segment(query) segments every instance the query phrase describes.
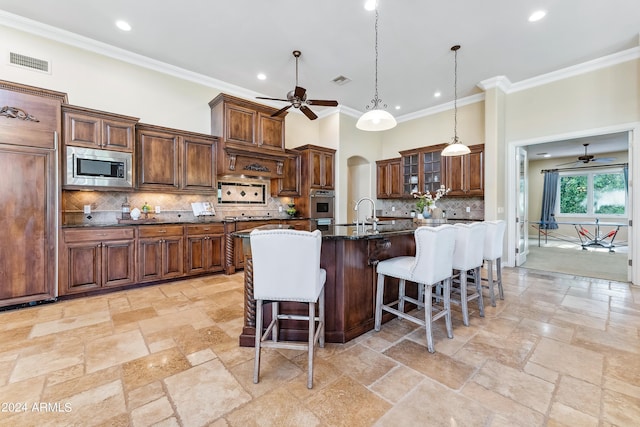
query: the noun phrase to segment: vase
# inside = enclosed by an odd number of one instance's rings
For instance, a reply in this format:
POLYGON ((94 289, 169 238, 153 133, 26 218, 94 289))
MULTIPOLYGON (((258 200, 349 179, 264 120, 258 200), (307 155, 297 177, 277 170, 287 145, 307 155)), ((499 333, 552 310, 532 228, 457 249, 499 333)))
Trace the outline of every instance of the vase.
POLYGON ((429 210, 428 209, 424 209, 423 213, 422 214, 422 215, 424 219, 428 219, 431 218, 431 214, 429 210))

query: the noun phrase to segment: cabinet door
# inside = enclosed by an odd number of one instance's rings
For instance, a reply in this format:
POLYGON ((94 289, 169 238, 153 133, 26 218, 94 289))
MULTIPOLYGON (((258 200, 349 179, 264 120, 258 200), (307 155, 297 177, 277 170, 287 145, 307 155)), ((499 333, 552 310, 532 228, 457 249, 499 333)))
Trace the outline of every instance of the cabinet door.
POLYGON ((334 155, 327 153, 323 153, 322 157, 323 157, 322 165, 323 167, 322 171, 323 177, 323 188, 328 189, 334 189, 334 155))
POLYGON ((94 116, 65 112, 64 115, 64 140, 67 145, 90 147, 91 148, 100 148, 102 137, 102 120, 94 116))
POLYGON ((102 261, 102 286, 115 286, 132 284, 136 281, 135 274, 135 240, 126 240, 124 241, 107 241, 102 243, 102 249, 101 253, 102 261))
POLYGON ((410 197, 414 193, 420 191, 419 182, 419 155, 417 152, 406 155, 402 157, 402 188, 403 196, 410 197))
POLYGON ((138 186, 142 189, 171 191, 179 189, 179 137, 175 134, 143 130, 139 130, 138 135, 138 148, 137 152, 138 162, 138 186))
MULTIPOLYGON (((0 227, 3 237, 0 241, 0 305, 14 304, 30 300, 45 299, 53 296, 53 287, 55 283, 56 255, 55 237, 57 232, 55 201, 56 188, 55 169, 56 156, 53 151, 34 148, 0 144, 0 167, 4 175, 0 181, 0 227)), ((4 138, 5 134, 0 134, 0 138, 4 138)))
POLYGON ((102 119, 102 147, 109 150, 127 152, 132 152, 135 132, 135 125, 130 122, 125 122, 108 119, 102 119))
POLYGON ((259 126, 258 137, 257 142, 259 146, 280 151, 284 151, 284 121, 282 117, 272 117, 269 115, 259 112, 257 117, 259 126))
POLYGON ((186 190, 203 191, 211 192, 216 190, 216 184, 215 151, 216 147, 214 141, 189 137, 184 137, 183 162, 183 173, 182 188, 186 190))
POLYGON ((208 255, 206 267, 207 271, 212 272, 217 271, 221 271, 224 269, 225 253, 225 238, 223 234, 217 235, 208 236, 207 241, 208 251, 208 255))
POLYGON ((285 159, 283 169, 283 176, 284 177, 272 180, 272 192, 274 196, 281 197, 300 197, 301 156, 297 156, 291 157, 285 159))
POLYGON ((484 179, 483 148, 475 148, 474 146, 469 155, 468 162, 469 165, 468 170, 468 194, 474 196, 478 195, 483 197, 484 193, 484 179))
POLYGON ((333 161, 334 157, 332 154, 319 151, 310 150, 310 188, 333 189, 334 187, 333 177, 334 171, 334 165, 333 161))
POLYGON ((225 141, 235 143, 248 144, 252 145, 255 141, 255 135, 256 111, 231 104, 225 104, 225 141))
POLYGON ((451 189, 447 196, 462 196, 466 195, 465 172, 464 174, 465 164, 467 163, 466 159, 468 155, 458 156, 447 157, 445 161, 445 186, 451 189))
POLYGON ((402 197, 403 192, 402 187, 402 176, 401 159, 395 159, 388 164, 388 187, 388 193, 391 198, 398 198, 402 197))
POLYGON ((387 162, 377 162, 376 185, 376 195, 378 199, 384 199, 389 198, 389 192, 388 188, 389 184, 389 175, 388 177, 389 170, 387 162))
POLYGON ((442 183, 441 164, 441 159, 440 150, 436 151, 425 152, 421 153, 422 163, 422 192, 429 192, 433 193, 439 189, 442 183))
POLYGON ((162 278, 162 239, 158 238, 152 238, 150 239, 140 239, 138 245, 138 256, 139 261, 138 265, 139 275, 139 281, 147 281, 158 280, 162 278))
POLYGON ((184 254, 183 247, 183 237, 168 236, 162 240, 162 278, 180 277, 184 274, 183 263, 183 258, 184 254))
POLYGON ((186 242, 187 257, 186 274, 197 274, 206 272, 208 262, 207 261, 207 236, 188 236, 186 242))
POLYGON ((67 243, 64 249, 65 253, 66 263, 62 268, 65 270, 64 281, 61 288, 63 294, 85 291, 95 289, 100 287, 102 278, 101 246, 101 242, 85 242, 81 243, 67 243))

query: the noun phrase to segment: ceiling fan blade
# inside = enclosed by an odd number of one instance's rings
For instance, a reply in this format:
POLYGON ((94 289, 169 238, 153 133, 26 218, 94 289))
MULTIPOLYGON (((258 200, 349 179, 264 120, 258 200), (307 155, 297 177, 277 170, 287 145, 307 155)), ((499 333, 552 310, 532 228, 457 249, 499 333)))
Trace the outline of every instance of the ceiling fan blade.
POLYGON ((306 89, 302 87, 296 86, 294 92, 294 96, 302 100, 305 95, 306 91, 306 89))
POLYGON ((616 160, 616 158, 612 157, 605 157, 601 158, 595 158, 590 161, 594 162, 607 163, 616 160))
POLYGON ((329 106, 333 107, 338 106, 338 102, 334 100, 306 100, 307 104, 311 105, 324 106, 329 106))
POLYGON ((579 161, 571 161, 566 163, 558 164, 555 166, 559 166, 574 165, 578 165, 583 162, 579 161))
POLYGON ((270 100, 279 101, 289 102, 289 100, 285 99, 276 98, 264 97, 255 97, 258 99, 270 100))
POLYGON ((317 117, 317 115, 310 109, 306 106, 304 105, 300 107, 300 110, 311 120, 315 120, 317 117))
POLYGON ((284 107, 277 111, 272 114, 271 113, 271 117, 275 117, 278 116, 287 110, 292 107, 292 104, 289 105, 284 107))

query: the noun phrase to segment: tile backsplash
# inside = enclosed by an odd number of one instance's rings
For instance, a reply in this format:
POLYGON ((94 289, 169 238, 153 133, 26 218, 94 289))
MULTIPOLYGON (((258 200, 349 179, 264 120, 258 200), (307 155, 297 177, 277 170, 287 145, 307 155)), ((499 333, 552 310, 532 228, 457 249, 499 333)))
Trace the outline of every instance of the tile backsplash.
POLYGON ((205 219, 219 221, 226 216, 271 216, 275 218, 287 218, 285 211, 291 198, 275 198, 268 195, 268 185, 265 203, 248 205, 218 204, 216 194, 201 195, 142 192, 73 191, 65 190, 62 194, 62 207, 63 215, 62 220, 64 225, 81 224, 108 224, 117 223, 118 218, 121 218, 122 204, 127 200, 131 209, 136 208, 142 210, 142 206, 146 203, 151 207, 150 217, 155 217, 160 221, 183 222, 205 220, 194 216, 191 206, 191 202, 210 202, 215 207, 215 217, 205 219), (84 208, 88 204, 91 208, 91 214, 84 214, 84 208), (160 213, 155 213, 155 207, 159 207, 160 213), (279 207, 283 208, 283 212, 279 212, 279 207))
MULTIPOLYGON (((462 219, 484 219, 484 199, 481 197, 444 197, 435 203, 438 208, 445 212, 446 216, 449 220, 462 219), (466 211, 468 206, 469 212, 466 211)), ((416 201, 412 199, 398 199, 388 200, 380 200, 376 203, 377 215, 382 216, 394 216, 403 217, 410 216, 412 210, 416 211, 416 201)))

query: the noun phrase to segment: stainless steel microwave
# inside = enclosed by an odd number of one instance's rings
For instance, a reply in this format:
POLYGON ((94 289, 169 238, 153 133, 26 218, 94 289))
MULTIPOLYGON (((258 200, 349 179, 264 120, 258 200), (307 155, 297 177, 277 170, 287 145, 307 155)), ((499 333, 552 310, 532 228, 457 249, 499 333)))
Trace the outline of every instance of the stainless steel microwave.
POLYGON ((64 185, 73 185, 87 187, 124 187, 133 188, 132 171, 132 154, 123 152, 68 146, 66 148, 66 171, 64 185))

